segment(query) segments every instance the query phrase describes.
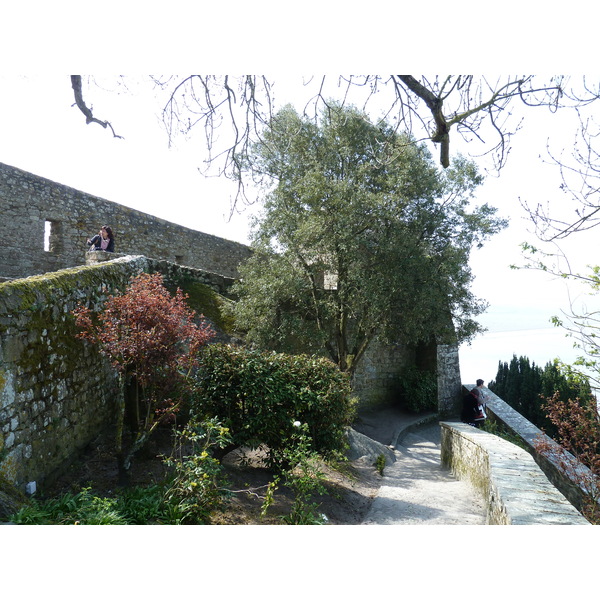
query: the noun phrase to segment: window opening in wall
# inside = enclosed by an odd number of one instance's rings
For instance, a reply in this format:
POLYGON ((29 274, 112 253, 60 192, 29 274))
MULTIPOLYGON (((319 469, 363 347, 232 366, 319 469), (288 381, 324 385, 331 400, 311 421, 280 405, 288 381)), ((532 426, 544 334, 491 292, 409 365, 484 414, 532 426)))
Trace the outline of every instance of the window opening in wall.
POLYGON ((175 262, 178 264, 183 264, 184 258, 184 256, 182 255, 175 255, 175 262))
POLYGON ((48 220, 45 221, 44 240, 44 251, 46 252, 50 252, 51 241, 52 231, 52 222, 48 220))
POLYGON ((60 222, 46 219, 45 223, 44 232, 44 251, 49 252, 60 252, 60 246, 59 242, 60 238, 60 222))

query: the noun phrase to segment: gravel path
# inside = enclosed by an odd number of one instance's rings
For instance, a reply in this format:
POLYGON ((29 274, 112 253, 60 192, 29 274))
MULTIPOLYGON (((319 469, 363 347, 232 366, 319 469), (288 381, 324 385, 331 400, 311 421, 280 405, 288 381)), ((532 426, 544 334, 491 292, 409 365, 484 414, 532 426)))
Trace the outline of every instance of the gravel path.
POLYGON ((363 523, 367 525, 480 525, 485 524, 485 509, 483 501, 468 482, 458 480, 452 476, 449 470, 442 468, 440 460, 440 429, 438 423, 422 427, 415 432, 407 434, 396 447, 396 462, 384 469, 384 480, 363 523))

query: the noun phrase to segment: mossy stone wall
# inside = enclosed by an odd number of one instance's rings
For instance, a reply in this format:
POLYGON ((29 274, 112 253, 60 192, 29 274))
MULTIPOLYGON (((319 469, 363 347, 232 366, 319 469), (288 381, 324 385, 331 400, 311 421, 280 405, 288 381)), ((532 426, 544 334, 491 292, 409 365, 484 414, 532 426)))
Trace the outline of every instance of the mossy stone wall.
POLYGON ((167 287, 190 290, 190 304, 219 327, 225 330, 227 323, 220 316, 220 309, 227 300, 225 296, 233 280, 217 275, 139 256, 120 258, 93 266, 77 267, 37 276, 0 283, 0 475, 21 486, 29 481, 42 482, 97 436, 114 418, 115 401, 119 392, 118 376, 94 346, 78 339, 72 311, 81 303, 99 311, 109 295, 124 291, 131 277, 143 272, 162 272, 167 287))

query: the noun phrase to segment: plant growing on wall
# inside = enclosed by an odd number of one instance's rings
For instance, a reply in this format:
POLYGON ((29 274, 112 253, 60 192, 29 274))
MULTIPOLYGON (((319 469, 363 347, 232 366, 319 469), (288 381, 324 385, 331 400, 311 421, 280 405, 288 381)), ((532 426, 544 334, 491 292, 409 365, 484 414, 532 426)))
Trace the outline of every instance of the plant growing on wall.
POLYGON ((179 408, 188 390, 188 375, 197 362, 198 351, 214 336, 214 332, 201 316, 197 324, 196 315, 186 304, 186 297, 179 288, 173 297, 163 285, 163 275, 143 273, 132 279, 124 295, 108 297, 102 312, 95 314, 87 307, 81 306, 74 311, 77 325, 82 330, 77 336, 99 345, 101 352, 108 357, 121 378, 123 393, 118 404, 116 449, 121 483, 126 483, 128 470, 134 455, 147 441, 158 425, 168 421, 179 408), (124 425, 127 416, 133 436, 127 447, 124 441, 124 425))

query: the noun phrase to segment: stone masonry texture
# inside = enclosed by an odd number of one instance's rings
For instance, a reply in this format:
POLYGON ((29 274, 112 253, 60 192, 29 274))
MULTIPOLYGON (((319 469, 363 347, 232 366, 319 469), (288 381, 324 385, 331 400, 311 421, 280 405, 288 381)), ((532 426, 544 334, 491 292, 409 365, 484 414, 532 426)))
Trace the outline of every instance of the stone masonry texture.
POLYGON ((0 211, 4 232, 0 239, 0 279, 24 277, 85 264, 87 247, 86 239, 96 234, 102 225, 110 225, 115 235, 115 251, 121 254, 142 255, 189 266, 230 277, 237 276, 237 266, 251 254, 250 248, 242 244, 183 227, 144 213, 0 163, 0 211), (50 232, 48 250, 44 245, 46 226, 50 232))
MULTIPOLYGON (((248 246, 187 228, 0 163, 0 213, 6 233, 0 237, 0 472, 19 485, 36 479, 41 481, 79 449, 85 446, 111 418, 116 390, 115 375, 98 353, 76 341, 71 311, 81 301, 100 307, 109 294, 123 290, 130 277, 142 271, 160 271, 176 283, 181 279, 207 286, 225 298, 238 273, 238 266, 252 254, 248 246), (115 253, 107 263, 87 252, 86 239, 97 233, 102 224, 111 226, 115 234, 115 253)), ((393 402, 399 369, 416 359, 411 345, 400 340, 392 345, 374 343, 353 381, 355 392, 363 403, 393 402)), ((441 414, 448 414, 459 396, 454 394, 460 382, 457 347, 444 345, 438 349, 437 359, 428 367, 437 371, 441 414)))
POLYGON ((138 256, 121 258, 93 266, 76 267, 42 275, 0 283, 0 473, 19 486, 31 481, 42 482, 97 436, 99 432, 114 420, 115 403, 120 393, 117 375, 95 346, 76 338, 77 330, 72 312, 80 304, 95 310, 101 309, 108 296, 123 292, 132 277, 142 272, 161 272, 167 286, 180 281, 192 282, 210 289, 220 298, 226 293, 231 280, 212 274, 138 256))

